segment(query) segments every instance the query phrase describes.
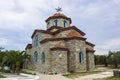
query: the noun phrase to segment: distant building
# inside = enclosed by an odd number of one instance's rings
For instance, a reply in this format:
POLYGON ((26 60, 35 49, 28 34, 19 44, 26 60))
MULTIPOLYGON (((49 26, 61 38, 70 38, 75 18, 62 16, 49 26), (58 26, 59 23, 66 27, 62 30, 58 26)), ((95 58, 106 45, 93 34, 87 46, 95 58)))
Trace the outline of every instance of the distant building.
POLYGON ((32 39, 32 43, 27 45, 26 48, 26 53, 31 55, 31 62, 27 63, 29 64, 28 67, 28 69, 30 65, 34 65, 36 67, 35 70, 40 72, 48 74, 51 73, 59 73, 76 72, 82 72, 89 71, 93 70, 95 66, 94 63, 94 51, 95 53, 94 47, 95 45, 85 40, 88 39, 84 37, 85 33, 78 29, 77 27, 69 25, 72 23, 71 18, 68 17, 61 13, 55 13, 54 15, 49 17, 49 18, 45 20, 47 25, 47 29, 46 30, 36 29, 32 35, 31 37, 32 39))

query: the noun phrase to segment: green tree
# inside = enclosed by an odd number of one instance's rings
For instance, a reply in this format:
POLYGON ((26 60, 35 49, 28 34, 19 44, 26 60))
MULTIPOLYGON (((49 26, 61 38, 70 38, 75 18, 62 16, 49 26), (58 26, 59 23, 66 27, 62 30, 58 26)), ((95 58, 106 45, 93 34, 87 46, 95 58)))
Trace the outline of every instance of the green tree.
POLYGON ((120 51, 114 52, 109 51, 109 56, 108 54, 109 58, 109 64, 113 65, 115 68, 119 68, 118 67, 120 63, 120 51))
POLYGON ((25 59, 29 59, 31 57, 24 52, 26 51, 19 52, 21 51, 9 50, 11 51, 6 51, 4 57, 2 59, 2 64, 7 64, 8 65, 9 64, 11 68, 13 73, 17 72, 15 73, 19 74, 20 68, 23 64, 25 60, 25 59))

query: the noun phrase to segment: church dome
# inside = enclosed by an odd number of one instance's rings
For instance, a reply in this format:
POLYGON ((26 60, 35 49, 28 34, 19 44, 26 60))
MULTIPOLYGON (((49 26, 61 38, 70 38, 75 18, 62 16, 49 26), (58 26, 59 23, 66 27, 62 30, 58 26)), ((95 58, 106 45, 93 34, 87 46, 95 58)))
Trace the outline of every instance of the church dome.
POLYGON ((71 23, 72 23, 71 18, 70 18, 65 15, 61 13, 56 13, 54 14, 45 20, 47 24, 47 29, 53 26, 57 27, 57 26, 65 28, 65 27, 69 27, 71 23))

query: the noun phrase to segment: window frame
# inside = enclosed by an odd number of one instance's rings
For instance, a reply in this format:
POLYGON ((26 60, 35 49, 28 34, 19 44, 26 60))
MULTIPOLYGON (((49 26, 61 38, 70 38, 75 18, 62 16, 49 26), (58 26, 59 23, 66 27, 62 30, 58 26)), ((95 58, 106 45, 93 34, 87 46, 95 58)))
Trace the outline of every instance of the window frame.
POLYGON ((37 42, 39 42, 38 33, 35 37, 34 43, 36 47, 37 47, 39 43, 37 42))
POLYGON ((53 23, 54 26, 58 26, 58 20, 56 18, 53 23))
POLYGON ((82 63, 83 61, 83 52, 81 50, 79 53, 79 63, 82 63))
POLYGON ((68 24, 66 20, 64 20, 63 23, 64 27, 67 27, 68 24))
POLYGON ((34 53, 34 62, 37 63, 38 61, 38 52, 36 50, 34 53))
POLYGON ((42 52, 41 57, 41 63, 45 63, 45 54, 46 53, 42 52))

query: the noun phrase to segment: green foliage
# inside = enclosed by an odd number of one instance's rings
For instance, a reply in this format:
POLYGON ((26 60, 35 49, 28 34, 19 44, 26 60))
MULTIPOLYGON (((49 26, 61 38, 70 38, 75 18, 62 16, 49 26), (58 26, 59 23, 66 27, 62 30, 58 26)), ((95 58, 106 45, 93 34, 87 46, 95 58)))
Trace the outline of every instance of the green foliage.
POLYGON ((107 68, 108 64, 108 56, 106 55, 97 55, 93 56, 95 57, 94 61, 95 59, 95 64, 98 65, 98 64, 101 65, 105 65, 107 68))
POLYGON ((0 78, 6 78, 6 77, 0 74, 0 78))
POLYGON ((93 79, 96 80, 120 80, 120 77, 115 77, 114 76, 110 77, 101 79, 93 79))
POLYGON ((95 55, 95 64, 98 65, 106 65, 104 66, 112 65, 116 68, 118 68, 120 64, 120 51, 112 52, 110 50, 108 55, 95 55))
POLYGON ((23 52, 13 50, 7 51, 8 50, 4 51, 1 50, 3 48, 0 48, 0 65, 0 66, 4 67, 2 66, 9 66, 13 73, 15 72, 19 73, 19 71, 21 67, 24 63, 27 58, 29 61, 30 56, 29 55, 24 52, 26 51, 21 51, 23 52))
POLYGON ((33 75, 36 75, 36 73, 34 73, 22 70, 22 71, 19 72, 22 73, 33 75))

